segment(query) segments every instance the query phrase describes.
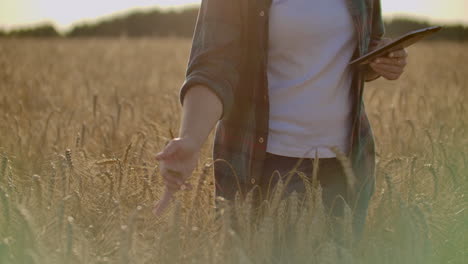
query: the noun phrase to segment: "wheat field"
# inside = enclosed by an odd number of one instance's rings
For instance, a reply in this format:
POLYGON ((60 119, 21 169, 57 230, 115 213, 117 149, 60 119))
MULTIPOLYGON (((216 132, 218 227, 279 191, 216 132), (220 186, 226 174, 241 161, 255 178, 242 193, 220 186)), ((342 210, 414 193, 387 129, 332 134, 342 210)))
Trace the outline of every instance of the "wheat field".
MULTIPOLYGON (((154 156, 177 131, 180 119, 179 88, 183 81, 191 42, 186 39, 121 39, 44 40, 4 39, 0 43, 0 263, 322 263, 468 263, 468 103, 468 48, 467 44, 445 42, 421 43, 409 48, 410 57, 406 73, 397 81, 378 80, 367 84, 365 92, 366 108, 374 130, 378 155, 377 188, 370 207, 364 237, 358 244, 347 238, 345 247, 336 244, 326 233, 327 220, 320 202, 320 188, 309 187, 307 206, 298 209, 297 197, 293 196, 285 200, 274 198, 259 225, 252 225, 249 204, 236 201, 233 206, 226 204, 221 218, 215 215, 211 152, 212 135, 203 148, 199 165, 190 180, 194 189, 177 193, 176 201, 162 218, 152 216, 151 209, 164 190, 154 156), (291 228, 297 233, 293 240, 284 239, 291 228), (233 232, 233 221, 239 222, 243 228, 233 232)), ((343 225, 349 235, 349 211, 343 225)))

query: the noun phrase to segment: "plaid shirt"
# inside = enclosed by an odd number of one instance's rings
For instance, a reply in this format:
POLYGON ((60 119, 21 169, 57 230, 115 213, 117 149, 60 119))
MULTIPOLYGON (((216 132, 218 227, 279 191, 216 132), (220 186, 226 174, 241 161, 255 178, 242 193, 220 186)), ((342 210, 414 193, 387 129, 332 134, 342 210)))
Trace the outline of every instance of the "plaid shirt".
MULTIPOLYGON (((223 114, 216 127, 213 151, 214 169, 217 195, 227 196, 226 194, 236 187, 231 184, 237 181, 243 193, 255 185, 261 175, 268 137, 269 103, 266 67, 267 63, 268 25, 268 17, 271 0, 203 0, 198 17, 186 74, 186 79, 180 90, 180 98, 181 104, 188 89, 194 85, 201 84, 212 90, 223 103, 223 114)), ((364 73, 369 70, 368 66, 357 66, 353 68, 353 79, 351 88, 353 125, 350 140, 351 151, 347 155, 351 163, 358 184, 356 189, 367 201, 374 191, 375 152, 373 134, 364 107, 363 97, 364 73)), ((382 38, 384 31, 379 0, 346 0, 357 33, 358 43, 353 58, 365 54, 375 41, 382 38)))

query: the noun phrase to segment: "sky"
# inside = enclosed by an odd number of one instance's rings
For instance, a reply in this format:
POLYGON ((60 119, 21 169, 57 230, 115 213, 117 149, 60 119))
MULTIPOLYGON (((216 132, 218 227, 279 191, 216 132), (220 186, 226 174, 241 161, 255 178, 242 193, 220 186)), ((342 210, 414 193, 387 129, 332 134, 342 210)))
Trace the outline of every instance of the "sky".
MULTIPOLYGON (((44 22, 51 22, 61 31, 70 29, 74 24, 86 21, 92 22, 104 17, 128 12, 130 10, 143 10, 157 7, 166 8, 176 8, 183 7, 187 5, 196 5, 200 3, 200 0, 87 0, 0 0, 0 28, 8 29, 32 25, 44 22)), ((381 0, 384 17, 391 18, 398 16, 414 16, 434 23, 449 24, 463 24, 468 26, 468 0, 381 0)))

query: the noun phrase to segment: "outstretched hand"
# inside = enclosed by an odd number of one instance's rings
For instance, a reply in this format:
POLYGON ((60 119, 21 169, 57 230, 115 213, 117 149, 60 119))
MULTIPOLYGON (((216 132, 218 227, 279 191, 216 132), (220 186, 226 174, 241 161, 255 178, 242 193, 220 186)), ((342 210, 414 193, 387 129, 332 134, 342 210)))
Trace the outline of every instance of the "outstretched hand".
POLYGON ((156 158, 159 162, 160 172, 164 180, 166 187, 165 193, 159 202, 155 206, 153 211, 156 216, 160 216, 171 201, 175 192, 177 192, 183 185, 187 189, 192 189, 191 185, 185 182, 191 175, 197 164, 199 153, 199 149, 194 141, 184 138, 174 138, 169 142, 161 152, 156 155, 156 158))

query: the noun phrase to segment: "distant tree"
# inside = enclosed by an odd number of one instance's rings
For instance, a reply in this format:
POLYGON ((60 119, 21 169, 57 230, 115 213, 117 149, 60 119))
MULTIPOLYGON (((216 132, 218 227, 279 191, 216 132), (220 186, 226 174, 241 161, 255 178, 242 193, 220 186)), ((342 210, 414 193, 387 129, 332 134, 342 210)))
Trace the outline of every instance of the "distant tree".
MULTIPOLYGON (((195 24, 198 12, 198 8, 190 8, 177 11, 164 12, 157 9, 147 12, 135 12, 121 16, 106 19, 94 24, 83 24, 75 27, 65 35, 71 37, 82 37, 91 36, 96 37, 103 36, 107 37, 112 36, 123 36, 134 37, 155 36, 162 37, 169 36, 192 37, 195 24)), ((411 18, 399 18, 388 21, 385 21, 386 29, 386 35, 390 37, 395 37, 406 33, 413 30, 431 26, 431 23, 415 20, 411 18)), ((444 30, 427 39, 434 40, 438 39, 464 41, 468 40, 468 28, 461 26, 444 26, 444 30)))
POLYGON ((442 33, 438 36, 440 40, 441 39, 456 41, 468 41, 468 28, 460 25, 456 26, 447 27, 440 32, 442 33))
POLYGON ((197 17, 198 11, 197 7, 178 11, 165 12, 158 10, 154 10, 147 12, 135 12, 122 16, 106 19, 94 24, 82 24, 75 27, 65 35, 69 37, 104 36, 120 36, 124 35, 130 37, 159 36, 157 37, 171 36, 190 37, 193 35, 193 31, 197 17))
POLYGON ((6 32, 2 30, 0 30, 0 37, 5 37, 6 36, 6 32))
POLYGON ((27 28, 18 29, 10 31, 7 35, 11 37, 59 37, 60 35, 54 27, 53 25, 47 24, 43 24, 38 26, 27 28))
MULTIPOLYGON (((162 11, 158 9, 142 12, 133 12, 128 14, 106 18, 95 23, 86 23, 75 26, 70 31, 65 34, 66 37, 118 37, 122 36, 133 37, 159 37, 174 36, 192 38, 194 27, 196 22, 199 8, 188 8, 175 11, 162 11)), ((386 36, 391 37, 399 36, 413 30, 431 26, 432 24, 425 21, 419 21, 412 18, 401 18, 385 21, 386 31, 386 36)), ((60 35, 51 24, 44 24, 31 28, 20 29, 9 32, 0 31, 0 36, 27 37, 56 37, 60 35)), ((427 39, 428 40, 441 40, 468 41, 468 28, 461 25, 455 25, 451 26, 443 25, 443 30, 427 39)))

